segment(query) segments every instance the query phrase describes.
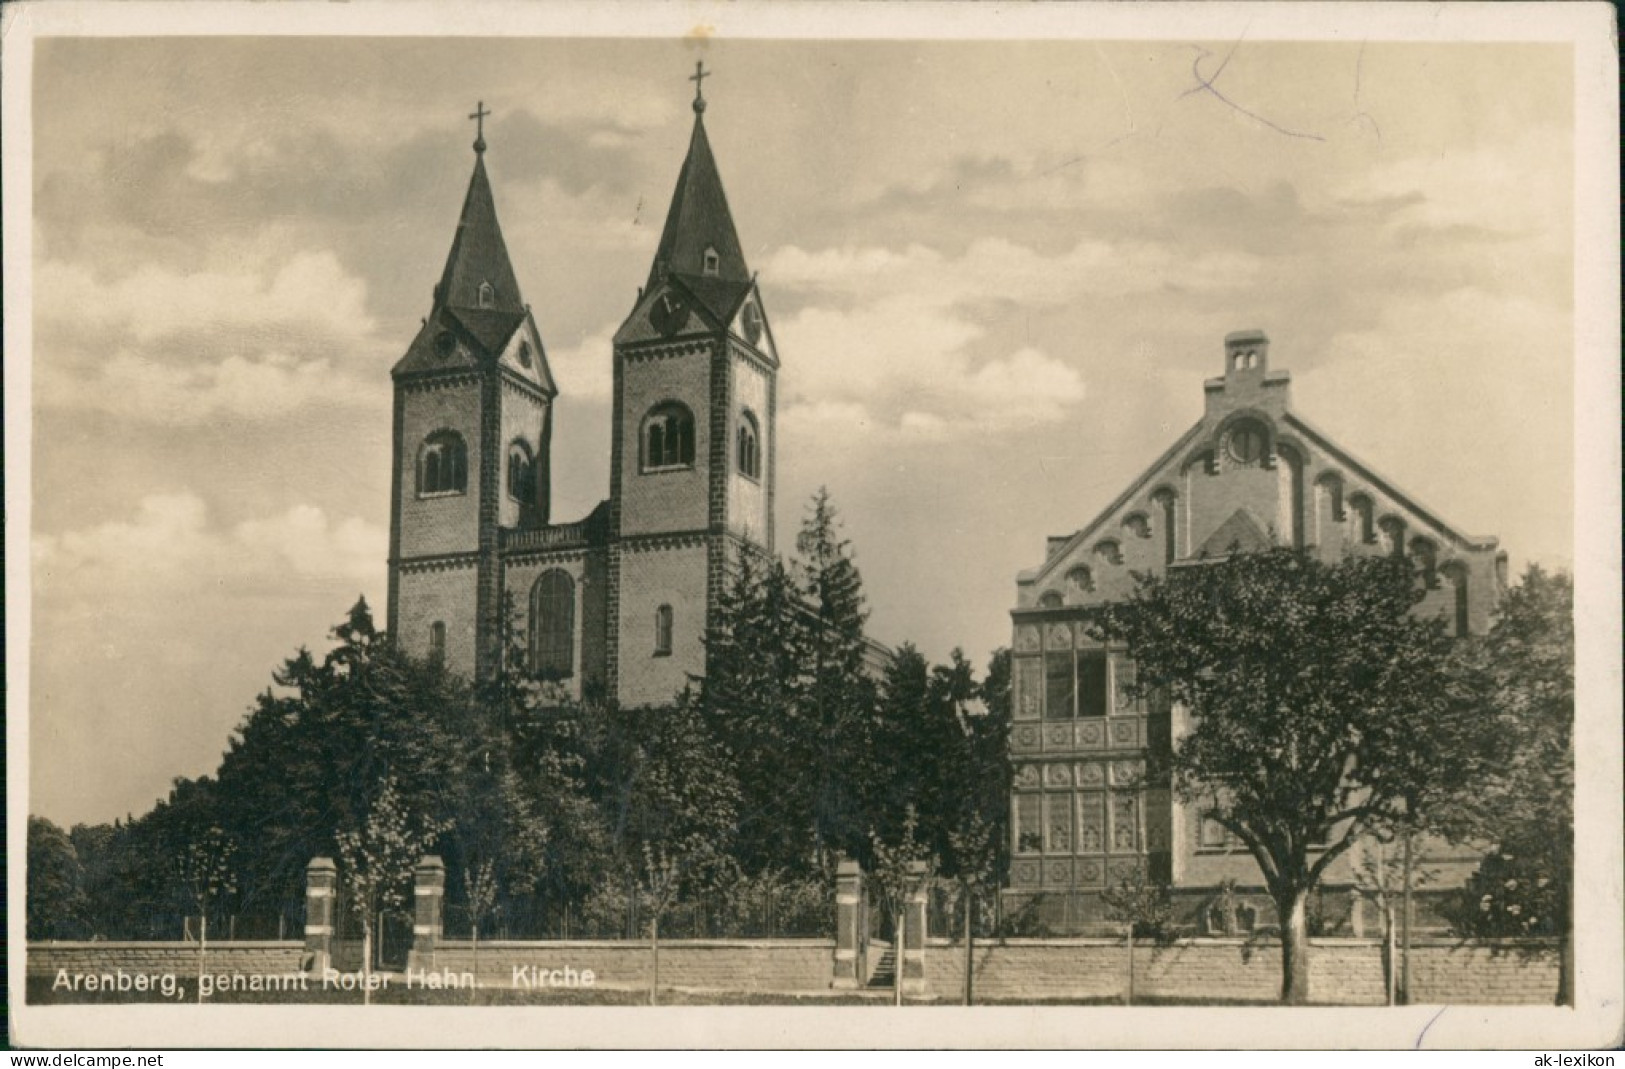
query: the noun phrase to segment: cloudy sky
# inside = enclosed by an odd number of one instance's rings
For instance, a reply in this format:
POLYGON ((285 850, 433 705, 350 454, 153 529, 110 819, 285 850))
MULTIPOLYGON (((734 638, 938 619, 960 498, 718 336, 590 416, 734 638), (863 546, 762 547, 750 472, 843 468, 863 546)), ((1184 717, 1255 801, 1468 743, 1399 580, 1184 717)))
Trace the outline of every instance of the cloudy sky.
POLYGON ((1082 526, 1197 417, 1227 330, 1265 328, 1303 415, 1467 533, 1499 535, 1514 563, 1572 564, 1573 65, 1566 45, 1265 42, 1236 40, 990 42, 283 38, 46 39, 34 54, 32 809, 66 824, 144 812, 176 776, 208 773, 270 670, 302 644, 317 646, 359 593, 383 610, 388 515, 389 371, 429 309, 472 162, 470 112, 483 99, 497 212, 561 389, 554 473, 557 519, 584 515, 607 491, 609 338, 643 282, 690 131, 693 62, 708 63, 706 121, 749 263, 759 275, 781 353, 781 531, 792 531, 816 486, 829 486, 863 568, 875 636, 941 658, 960 645, 980 664, 1006 638, 1016 572, 1039 563, 1046 537, 1082 526))

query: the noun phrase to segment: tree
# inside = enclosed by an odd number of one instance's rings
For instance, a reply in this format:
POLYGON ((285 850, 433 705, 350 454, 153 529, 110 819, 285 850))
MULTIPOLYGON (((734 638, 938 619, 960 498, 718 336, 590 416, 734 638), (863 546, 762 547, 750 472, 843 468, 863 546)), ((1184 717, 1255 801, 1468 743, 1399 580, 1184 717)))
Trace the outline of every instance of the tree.
POLYGON ((1301 551, 1284 548, 1208 561, 1161 576, 1140 576, 1131 598, 1104 607, 1093 629, 1098 638, 1125 641, 1138 666, 1138 690, 1160 690, 1189 713, 1189 725, 1165 758, 1178 796, 1238 836, 1255 858, 1277 910, 1282 950, 1282 1001, 1307 1001, 1307 899, 1330 865, 1365 834, 1409 822, 1441 798, 1450 797, 1479 768, 1480 732, 1469 681, 1455 669, 1456 647, 1438 620, 1417 620, 1410 613, 1422 592, 1410 565, 1398 557, 1363 557, 1328 565, 1301 551))
POLYGON ((211 826, 187 846, 178 866, 182 886, 199 911, 198 1002, 203 1002, 203 977, 206 962, 208 923, 210 912, 221 899, 234 893, 236 889, 234 857, 237 848, 230 837, 217 826, 211 826))
POLYGON ((862 803, 867 783, 876 770, 871 743, 877 692, 866 667, 865 608, 861 577, 826 487, 816 492, 796 541, 801 592, 805 602, 808 636, 807 689, 803 712, 808 733, 803 740, 812 806, 814 865, 827 876, 833 876, 835 855, 862 849, 869 826, 862 803))
MULTIPOLYGON (((919 888, 923 878, 929 881, 933 860, 927 848, 918 840, 916 815, 911 806, 907 811, 897 837, 889 842, 871 831, 870 851, 874 859, 872 879, 883 907, 893 926, 894 954, 894 1004, 901 1005, 906 949, 908 900, 919 888)), ((926 932, 917 935, 923 947, 926 932)))
POLYGON ((1464 792, 1437 823, 1456 839, 1495 844, 1475 875, 1456 897, 1450 912, 1458 930, 1471 935, 1552 935, 1562 940, 1558 1004, 1570 1004, 1573 997, 1573 943, 1574 639, 1572 578, 1563 572, 1549 574, 1533 563, 1502 601, 1495 624, 1480 645, 1480 666, 1488 681, 1488 728, 1505 741, 1507 749, 1479 772, 1471 791, 1464 792))
POLYGON ((393 777, 384 778, 364 816, 352 827, 335 834, 341 876, 349 892, 349 904, 363 928, 363 1001, 369 1000, 375 926, 382 912, 403 910, 410 892, 414 867, 442 829, 433 819, 409 811, 401 799, 393 777))
POLYGON ((1132 1005, 1135 997, 1135 939, 1145 937, 1161 939, 1167 935, 1167 925, 1173 914, 1168 885, 1152 880, 1144 869, 1136 868, 1135 873, 1102 892, 1102 899, 1109 917, 1124 925, 1127 956, 1126 1003, 1132 1005))
POLYGON ((68 834, 48 819, 30 815, 27 824, 27 873, 26 922, 27 938, 31 940, 72 938, 80 933, 84 906, 83 873, 78 855, 68 834))
POLYGON ((808 658, 804 610, 793 579, 780 561, 747 552, 741 556, 718 602, 706 639, 706 675, 699 683, 698 703, 708 728, 731 766, 740 797, 735 854, 744 870, 753 875, 774 870, 806 874, 814 853, 814 829, 810 766, 812 757, 804 713, 808 658))
POLYGON ((1387 1002, 1390 1006, 1397 1002, 1402 991, 1408 1001, 1409 992, 1402 990, 1409 979, 1409 924, 1412 892, 1434 881, 1438 874, 1433 867, 1415 865, 1421 834, 1414 823, 1403 823, 1388 832, 1378 831, 1373 836, 1372 848, 1358 860, 1354 869, 1354 880, 1358 889, 1373 900, 1383 920, 1383 961, 1387 1002), (1395 915, 1396 900, 1406 922, 1396 927, 1395 915), (1396 933, 1402 929, 1405 933, 1404 942, 1396 955, 1396 933), (1399 844, 1397 860, 1389 855, 1396 839, 1399 844))

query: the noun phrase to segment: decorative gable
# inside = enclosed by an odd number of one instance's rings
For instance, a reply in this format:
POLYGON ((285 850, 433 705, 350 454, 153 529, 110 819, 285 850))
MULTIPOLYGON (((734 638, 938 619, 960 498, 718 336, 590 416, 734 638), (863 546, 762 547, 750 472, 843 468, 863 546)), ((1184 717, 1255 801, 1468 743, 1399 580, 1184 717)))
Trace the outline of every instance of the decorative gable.
POLYGON ((1263 528, 1247 509, 1242 508, 1237 510, 1214 531, 1198 550, 1195 555, 1199 557, 1220 557, 1239 552, 1252 552, 1266 549, 1274 544, 1263 528))
POLYGON ((550 396, 556 396, 557 390, 541 339, 533 321, 528 316, 508 341, 499 358, 501 365, 505 370, 534 385, 550 396))
POLYGON ((690 290, 679 281, 672 279, 656 286, 642 297, 615 335, 614 344, 621 345, 669 340, 697 334, 716 333, 721 323, 690 290))
POLYGON ((770 363, 777 365, 776 350, 769 325, 763 312, 759 293, 753 285, 733 315, 730 325, 730 331, 768 359, 770 363))

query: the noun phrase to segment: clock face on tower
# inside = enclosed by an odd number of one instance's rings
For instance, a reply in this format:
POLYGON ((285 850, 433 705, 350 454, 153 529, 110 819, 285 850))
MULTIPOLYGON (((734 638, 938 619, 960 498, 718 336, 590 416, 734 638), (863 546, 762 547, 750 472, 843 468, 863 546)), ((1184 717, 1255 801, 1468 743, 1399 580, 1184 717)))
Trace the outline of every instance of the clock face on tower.
POLYGON ((649 317, 652 326, 661 334, 668 335, 675 333, 687 319, 687 309, 682 298, 674 293, 668 292, 661 295, 650 308, 649 317))
POLYGON ((746 304, 742 314, 743 328, 747 340, 754 346, 760 340, 763 330, 763 323, 760 310, 753 301, 746 304))

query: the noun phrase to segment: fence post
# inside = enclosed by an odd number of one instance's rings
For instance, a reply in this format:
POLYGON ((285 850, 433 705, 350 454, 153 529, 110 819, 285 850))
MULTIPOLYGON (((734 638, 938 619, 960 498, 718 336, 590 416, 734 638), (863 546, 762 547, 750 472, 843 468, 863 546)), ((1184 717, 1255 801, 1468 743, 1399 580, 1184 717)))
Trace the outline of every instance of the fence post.
POLYGON ((424 855, 414 870, 414 913, 413 942, 408 957, 408 967, 426 970, 434 966, 436 946, 442 935, 445 870, 442 860, 438 856, 424 855))
POLYGON ((863 873, 859 861, 844 857, 838 864, 836 876, 837 936, 832 987, 838 989, 853 989, 863 986, 867 978, 860 975, 859 956, 859 943, 863 935, 861 929, 861 902, 863 890, 863 873))
POLYGON ((331 858, 316 857, 306 866, 305 959, 308 971, 321 974, 331 967, 331 955, 334 932, 334 893, 336 881, 336 866, 331 858))
POLYGON ((911 861, 909 865, 910 889, 904 908, 905 920, 902 944, 899 948, 898 966, 902 992, 909 994, 924 994, 926 990, 925 955, 928 919, 928 867, 924 861, 911 861))

